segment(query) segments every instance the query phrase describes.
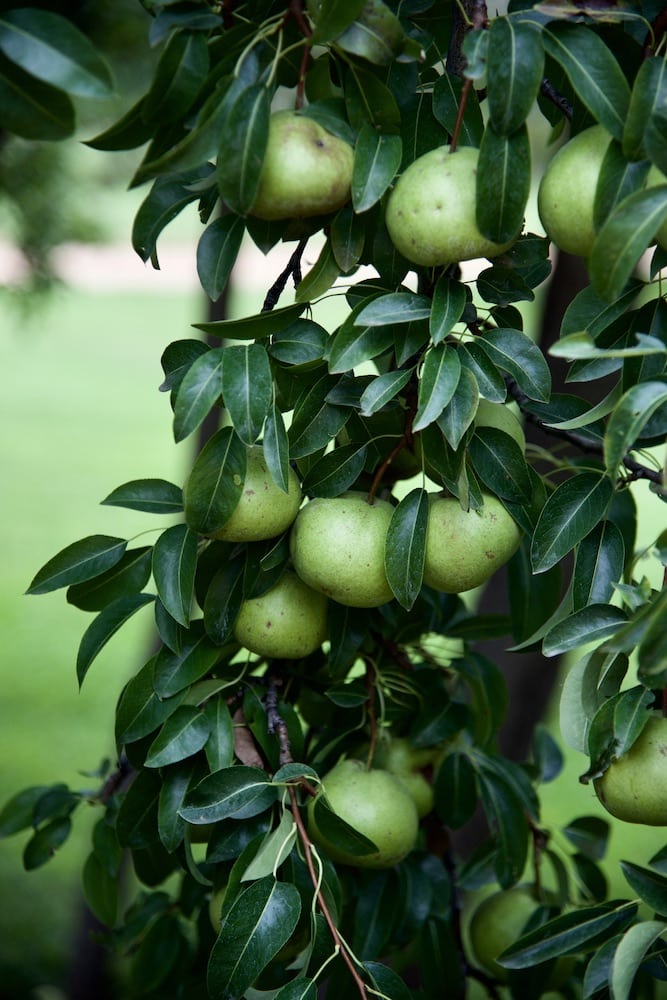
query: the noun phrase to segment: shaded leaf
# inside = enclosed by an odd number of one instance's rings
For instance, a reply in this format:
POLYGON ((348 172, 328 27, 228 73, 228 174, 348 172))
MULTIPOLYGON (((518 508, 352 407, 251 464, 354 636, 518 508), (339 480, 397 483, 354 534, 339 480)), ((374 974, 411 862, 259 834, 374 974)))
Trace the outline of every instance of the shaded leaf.
POLYGON ((212 301, 217 301, 224 291, 238 254, 244 233, 244 222, 239 216, 228 214, 211 222, 200 237, 197 247, 197 273, 203 289, 212 301))
POLYGON ((522 226, 531 182, 531 157, 527 127, 523 125, 508 135, 497 135, 492 127, 486 127, 481 143, 477 173, 477 192, 476 213, 477 225, 484 236, 498 243, 505 243, 517 236, 522 226))
POLYGON ((76 669, 79 686, 81 686, 89 667, 105 645, 113 636, 140 608, 154 601, 153 595, 145 594, 137 594, 118 598, 101 611, 85 631, 81 639, 77 655, 76 669))
POLYGON ((543 572, 558 562, 580 541, 587 535, 604 516, 613 495, 613 485, 610 479, 594 472, 581 472, 559 485, 549 497, 540 514, 531 545, 531 562, 535 573, 543 572))
POLYGON ((264 84, 252 84, 239 94, 223 120, 219 138, 216 174, 221 197, 232 212, 242 216, 249 212, 257 195, 261 170, 268 139, 270 111, 270 94, 264 84))
POLYGON ((360 129, 355 147, 351 188, 352 202, 355 212, 363 213, 377 203, 388 188, 400 166, 402 155, 402 141, 400 136, 380 133, 366 122, 360 129))
POLYGON ((165 514, 172 514, 181 513, 183 509, 182 494, 181 488, 163 479, 141 479, 131 481, 116 488, 101 502, 102 505, 117 506, 150 513, 165 514))
POLYGON ((269 360, 263 344, 254 343, 247 345, 232 345, 224 348, 224 363, 222 369, 222 383, 223 401, 237 434, 246 445, 252 445, 259 437, 273 397, 273 383, 269 360))
POLYGON ((124 554, 128 544, 126 540, 107 535, 92 535, 69 545, 46 563, 33 579, 27 591, 28 594, 44 594, 63 587, 89 580, 101 574, 118 563, 124 554))
POLYGON ((194 582, 197 559, 197 535, 187 525, 179 524, 166 529, 156 541, 153 551, 152 569, 159 598, 170 615, 180 624, 187 627, 190 621, 190 612, 194 589, 194 582))
POLYGON ((387 532, 385 547, 385 570, 388 582, 395 597, 404 608, 410 611, 422 587, 429 503, 426 491, 420 488, 415 488, 399 502, 393 511, 387 532))

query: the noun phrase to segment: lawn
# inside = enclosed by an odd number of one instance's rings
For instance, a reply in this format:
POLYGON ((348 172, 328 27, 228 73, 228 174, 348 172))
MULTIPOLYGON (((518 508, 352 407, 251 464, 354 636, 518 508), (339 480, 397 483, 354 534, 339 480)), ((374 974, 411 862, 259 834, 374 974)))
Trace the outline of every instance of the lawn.
MULTIPOLYGON (((0 357, 5 378, 2 397, 3 434, 0 443, 3 478, 1 531, 4 571, 0 580, 0 617, 2 689, 0 720, 6 766, 0 776, 0 804, 23 786, 64 781, 77 788, 91 785, 79 772, 96 768, 103 757, 113 754, 113 705, 126 678, 142 664, 151 640, 150 613, 145 613, 119 634, 100 655, 78 693, 74 667, 77 645, 89 616, 67 605, 61 592, 39 598, 23 596, 34 572, 61 547, 90 533, 105 533, 130 538, 164 521, 98 504, 119 483, 149 475, 181 483, 191 457, 191 443, 172 444, 168 396, 159 393, 161 352, 169 341, 194 335, 189 325, 201 317, 204 303, 192 292, 100 293, 62 290, 28 321, 0 302, 0 357)), ((80 817, 74 837, 48 866, 26 876, 20 867, 24 836, 0 842, 0 878, 5 902, 0 911, 0 992, 4 998, 48 995, 29 991, 34 983, 63 987, 80 904, 79 872, 92 815, 80 817)), ((577 783, 586 761, 579 755, 569 754, 563 775, 546 791, 544 823, 557 826, 582 813, 603 815, 590 787, 577 783)), ((613 835, 610 873, 619 857, 629 856, 642 864, 664 843, 661 831, 621 829, 613 835)), ((648 498, 646 542, 665 511, 654 498, 648 498)), ((618 879, 614 890, 625 895, 628 890, 618 879)))

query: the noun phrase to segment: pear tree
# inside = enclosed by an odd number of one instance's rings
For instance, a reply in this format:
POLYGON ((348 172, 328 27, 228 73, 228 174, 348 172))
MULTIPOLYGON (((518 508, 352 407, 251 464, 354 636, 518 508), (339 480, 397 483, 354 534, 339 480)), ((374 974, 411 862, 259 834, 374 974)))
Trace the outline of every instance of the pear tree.
MULTIPOLYGON (((662 296, 667 212, 667 21, 654 0, 625 5, 514 0, 499 9, 480 0, 142 0, 153 69, 145 94, 87 142, 102 158, 135 149, 138 161, 127 185, 144 193, 128 238, 140 258, 157 266, 162 232, 181 212, 197 215, 202 229, 192 252, 203 292, 213 304, 223 297, 243 246, 263 255, 266 292, 262 310, 200 322, 156 358, 175 442, 192 450, 183 484, 146 477, 117 485, 103 503, 143 511, 153 544, 98 533, 59 545, 43 568, 25 567, 31 596, 61 590, 83 617, 75 671, 83 686, 100 650, 137 614, 157 638, 150 658, 108 693, 113 763, 85 792, 62 784, 19 789, 0 811, 0 834, 26 836, 26 868, 37 868, 61 849, 83 808, 97 813, 82 879, 88 906, 103 927, 102 942, 124 965, 123 996, 262 1000, 328 997, 631 997, 654 996, 667 958, 667 843, 621 863, 622 894, 611 892, 603 860, 618 823, 665 826, 666 587, 667 304, 662 296), (508 704, 508 679, 487 649, 493 641, 514 659, 538 650, 543 666, 565 656, 557 724, 536 728, 529 760, 512 760, 498 748, 508 704), (580 254, 587 284, 571 297, 549 352, 539 343, 536 314, 560 253, 580 254), (560 774, 566 749, 590 791, 588 811, 545 822, 543 787, 560 774), (483 587, 507 594, 500 614, 479 610, 483 587), (468 926, 481 894, 491 900, 475 924, 468 926), (554 364, 565 372, 563 389, 553 383, 554 364)), ((109 95, 112 84, 102 55, 63 13, 25 5, 0 12, 0 125, 7 134, 63 142, 74 134, 77 99, 109 95)))

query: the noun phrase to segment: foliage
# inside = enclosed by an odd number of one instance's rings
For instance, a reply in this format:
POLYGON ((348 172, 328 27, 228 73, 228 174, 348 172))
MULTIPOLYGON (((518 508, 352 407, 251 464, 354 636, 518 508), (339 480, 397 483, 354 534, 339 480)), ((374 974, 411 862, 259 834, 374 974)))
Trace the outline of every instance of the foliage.
MULTIPOLYGON (((474 889, 548 880, 550 904, 502 958, 512 997, 540 996, 559 955, 577 959, 562 995, 625 998, 664 976, 666 892, 664 849, 645 867, 623 863, 630 898, 610 900, 600 866, 608 825, 595 816, 576 817, 562 829, 569 850, 558 849, 540 822, 539 787, 559 771, 559 748, 538 730, 531 762, 514 764, 495 749, 506 705, 505 679, 476 645, 493 635, 520 651, 539 646, 547 657, 576 653, 563 696, 563 728, 569 742, 589 758, 583 780, 592 781, 634 744, 667 686, 665 594, 640 575, 630 483, 640 480, 664 501, 666 482, 654 454, 667 432, 667 319, 659 274, 666 252, 654 248, 647 276, 637 267, 666 212, 665 185, 644 188, 647 163, 667 172, 663 28, 649 0, 634 10, 518 2, 489 22, 482 3, 463 4, 466 12, 428 0, 210 3, 145 0, 157 63, 147 93, 89 145, 103 151, 147 147, 131 185, 151 184, 131 233, 137 254, 157 267, 159 235, 184 208, 196 205, 204 228, 196 253, 201 285, 213 301, 223 294, 245 234, 266 254, 283 240, 297 246, 258 315, 198 324, 207 337, 167 345, 161 361, 178 442, 196 434, 213 411, 221 426, 202 446, 184 486, 149 478, 123 483, 103 503, 176 518, 152 544, 94 534, 59 551, 33 578, 29 594, 65 589, 68 602, 94 615, 81 640, 75 669, 82 685, 99 652, 131 616, 150 608, 161 643, 119 695, 114 718, 119 763, 85 793, 60 785, 21 790, 0 813, 1 835, 30 830, 23 863, 34 870, 60 849, 83 802, 100 810, 82 877, 88 905, 107 928, 108 947, 131 958, 131 996, 313 997, 325 981, 332 995, 430 996, 464 996, 470 979, 497 997, 500 987, 472 961, 462 929, 461 899, 474 889), (383 219, 396 178, 422 154, 450 143, 478 147, 477 224, 486 238, 505 242, 521 229, 531 178, 527 117, 536 109, 557 132, 602 124, 613 138, 599 181, 590 283, 568 307, 553 355, 565 359, 577 393, 552 393, 548 360, 523 326, 519 308, 549 276, 548 239, 527 231, 477 273, 460 266, 416 267, 395 252, 383 219), (328 641, 307 657, 278 661, 240 649, 233 630, 241 605, 270 591, 290 563, 289 535, 239 542, 214 538, 241 501, 248 447, 259 445, 275 485, 285 490, 292 466, 307 497, 334 500, 350 489, 393 502, 383 562, 393 600, 363 610, 329 601, 328 641), (416 848, 391 869, 364 869, 376 846, 318 800, 318 828, 358 865, 335 864, 311 842, 306 807, 326 773, 344 754, 372 761, 379 742, 403 738, 421 755, 414 767, 433 783, 434 810, 422 819, 416 848), (521 529, 522 540, 509 565, 509 614, 491 618, 476 614, 469 600, 423 585, 430 494, 443 491, 474 513, 494 494, 521 529), (253 218, 272 105, 297 107, 354 149, 350 202, 331 216, 268 222, 253 218), (516 403, 524 415, 576 450, 535 456, 503 429, 475 423, 479 400, 516 403), (490 836, 472 856, 458 857, 449 842, 481 806, 490 836), (333 331, 316 322, 317 302, 343 286, 348 314, 333 331), (120 877, 128 854, 141 889, 125 906, 120 877), (321 248, 315 266, 302 278, 303 251, 313 236, 321 248), (224 889, 218 931, 208 917, 212 893, 224 889), (279 303, 289 277, 295 281, 294 302, 279 303)), ((74 99, 108 94, 111 76, 96 50, 72 24, 50 11, 23 7, 0 13, 0 126, 25 138, 64 139, 74 130, 74 99)), ((652 555, 664 567, 667 545, 658 528, 652 555)))

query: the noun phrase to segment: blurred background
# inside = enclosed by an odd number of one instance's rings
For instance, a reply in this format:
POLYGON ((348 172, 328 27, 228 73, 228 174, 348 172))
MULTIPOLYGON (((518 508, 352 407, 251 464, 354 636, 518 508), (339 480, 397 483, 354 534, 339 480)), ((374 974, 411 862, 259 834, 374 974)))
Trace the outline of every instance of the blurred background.
MULTIPOLYGON (((196 279, 195 252, 201 226, 192 208, 168 228, 159 243, 160 271, 142 263, 130 246, 132 217, 148 189, 125 190, 141 153, 101 153, 82 143, 104 129, 143 89, 151 69, 143 44, 148 20, 136 0, 80 2, 76 20, 108 56, 119 86, 116 101, 80 106, 78 139, 51 146, 0 136, 0 362, 4 385, 0 396, 2 489, 0 493, 0 688, 0 726, 4 764, 0 773, 0 806, 24 787, 63 781, 75 789, 96 788, 98 779, 87 776, 114 754, 113 727, 114 705, 124 683, 148 658, 152 637, 150 612, 142 612, 100 653, 79 693, 75 672, 76 648, 91 617, 67 604, 62 591, 37 598, 23 596, 35 572, 60 549, 85 535, 101 533, 129 538, 165 526, 165 520, 99 504, 115 486, 139 477, 161 477, 181 485, 193 457, 193 441, 173 444, 168 396, 160 393, 160 355, 170 341, 195 336, 190 324, 206 319, 208 305, 196 279)), ((87 955, 88 924, 79 884, 95 813, 78 809, 73 836, 47 865, 27 874, 22 867, 25 833, 0 841, 0 1000, 77 998, 78 968, 87 955)), ((562 825, 579 814, 603 815, 591 788, 577 781, 587 761, 572 752, 560 777, 545 789, 544 826, 562 825)), ((229 308, 232 314, 255 312, 281 267, 247 250, 232 280, 229 308)), ((664 843, 660 830, 614 830, 607 869, 616 893, 628 895, 617 869, 617 859, 628 856, 641 865, 664 843)), ((647 545, 652 540, 665 513, 657 499, 639 487, 647 545)), ((556 732, 558 685, 546 720, 556 732)), ((545 301, 531 305, 533 326, 545 301)), ((527 726, 532 706, 525 705, 527 726)))

